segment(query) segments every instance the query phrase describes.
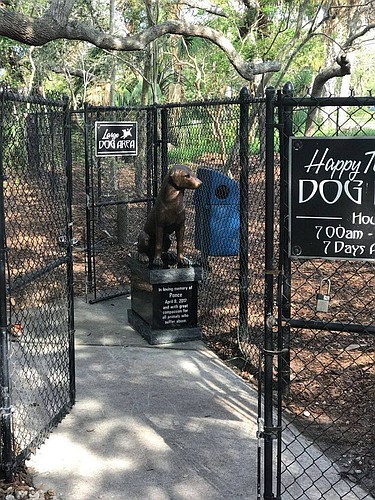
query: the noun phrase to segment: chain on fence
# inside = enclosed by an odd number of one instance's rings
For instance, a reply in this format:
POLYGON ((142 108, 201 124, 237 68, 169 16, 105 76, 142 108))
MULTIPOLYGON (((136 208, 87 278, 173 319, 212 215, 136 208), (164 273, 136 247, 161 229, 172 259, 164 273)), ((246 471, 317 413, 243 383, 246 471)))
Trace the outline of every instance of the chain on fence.
POLYGON ((71 260, 69 256, 69 197, 67 163, 68 154, 67 145, 67 102, 50 101, 40 98, 24 98, 9 92, 3 92, 1 103, 1 164, 3 172, 3 214, 1 219, 5 260, 5 295, 0 299, 7 304, 2 311, 2 324, 5 320, 10 344, 2 343, 2 372, 3 398, 8 395, 11 408, 4 408, 4 399, 2 403, 3 416, 11 409, 11 425, 7 430, 6 415, 2 427, 2 467, 8 471, 43 441, 50 431, 68 411, 74 401, 74 375, 72 369, 72 283, 68 278, 71 268, 71 260))
MULTIPOLYGON (((339 499, 371 499, 375 494, 375 434, 373 429, 375 392, 374 325, 375 318, 372 304, 375 290, 374 262, 355 260, 326 260, 318 259, 292 259, 287 279, 290 286, 290 318, 285 318, 289 324, 284 331, 284 347, 290 348, 290 378, 282 390, 279 412, 283 419, 282 440, 279 451, 279 475, 278 494, 294 500, 312 498, 339 499), (323 294, 329 296, 327 307, 317 306, 317 294, 322 291, 322 279, 324 284, 323 294)), ((303 107, 296 98, 293 110, 292 135, 302 137, 306 135, 314 137, 375 136, 375 116, 373 106, 351 102, 350 106, 329 104, 303 107)), ((278 366, 281 371, 285 366, 278 366)))

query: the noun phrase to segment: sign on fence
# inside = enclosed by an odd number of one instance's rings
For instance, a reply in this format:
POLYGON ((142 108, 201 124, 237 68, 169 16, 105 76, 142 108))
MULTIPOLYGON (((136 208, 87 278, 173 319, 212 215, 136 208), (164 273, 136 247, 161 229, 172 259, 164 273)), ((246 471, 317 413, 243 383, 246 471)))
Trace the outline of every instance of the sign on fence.
POLYGON ((289 149, 289 254, 291 258, 306 259, 319 258, 323 259, 368 260, 375 260, 375 137, 300 138, 290 137, 289 149))
POLYGON ((138 148, 137 123, 135 122, 95 122, 95 132, 96 154, 97 157, 106 156, 136 156, 138 148))

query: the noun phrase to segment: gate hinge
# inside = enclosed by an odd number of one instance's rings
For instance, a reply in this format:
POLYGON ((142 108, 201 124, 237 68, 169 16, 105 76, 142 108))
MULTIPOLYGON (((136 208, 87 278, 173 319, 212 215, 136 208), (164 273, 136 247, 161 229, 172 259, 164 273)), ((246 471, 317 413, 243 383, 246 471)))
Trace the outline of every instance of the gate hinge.
POLYGON ((275 129, 278 129, 276 130, 282 131, 284 128, 284 123, 282 122, 277 123, 275 125, 275 129))
POLYGON ((289 350, 287 347, 282 348, 284 349, 275 350, 277 351, 272 351, 269 349, 263 349, 262 351, 266 354, 270 354, 273 356, 279 356, 282 354, 286 354, 290 351, 289 350))
POLYGON ((281 270, 277 269, 266 269, 265 272, 266 275, 270 275, 277 276, 281 273, 281 270))

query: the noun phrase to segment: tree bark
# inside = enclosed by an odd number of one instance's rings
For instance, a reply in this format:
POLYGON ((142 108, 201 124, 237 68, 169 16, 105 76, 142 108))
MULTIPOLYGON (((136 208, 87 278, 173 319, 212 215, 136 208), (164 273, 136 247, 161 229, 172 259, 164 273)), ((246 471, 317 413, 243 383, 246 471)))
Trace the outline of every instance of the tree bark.
MULTIPOLYGON (((331 67, 326 68, 317 75, 314 81, 311 93, 311 97, 321 97, 323 92, 324 86, 328 80, 350 74, 350 63, 346 55, 344 54, 337 57, 336 60, 337 65, 329 66, 331 67)), ((316 119, 318 109, 315 107, 310 109, 306 119, 305 134, 308 136, 312 134, 314 126, 316 119)))

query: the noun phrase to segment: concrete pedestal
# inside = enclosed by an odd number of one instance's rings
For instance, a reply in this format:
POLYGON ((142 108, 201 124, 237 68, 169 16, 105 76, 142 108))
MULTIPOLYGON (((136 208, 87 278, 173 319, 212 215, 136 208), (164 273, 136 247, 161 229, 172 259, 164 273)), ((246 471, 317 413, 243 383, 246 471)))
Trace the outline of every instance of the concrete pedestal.
POLYGON ((197 325, 198 282, 202 280, 202 268, 193 266, 187 268, 151 269, 146 265, 139 262, 134 258, 128 255, 126 263, 131 271, 131 308, 128 312, 129 323, 152 345, 187 341, 201 339, 201 330, 197 325))

